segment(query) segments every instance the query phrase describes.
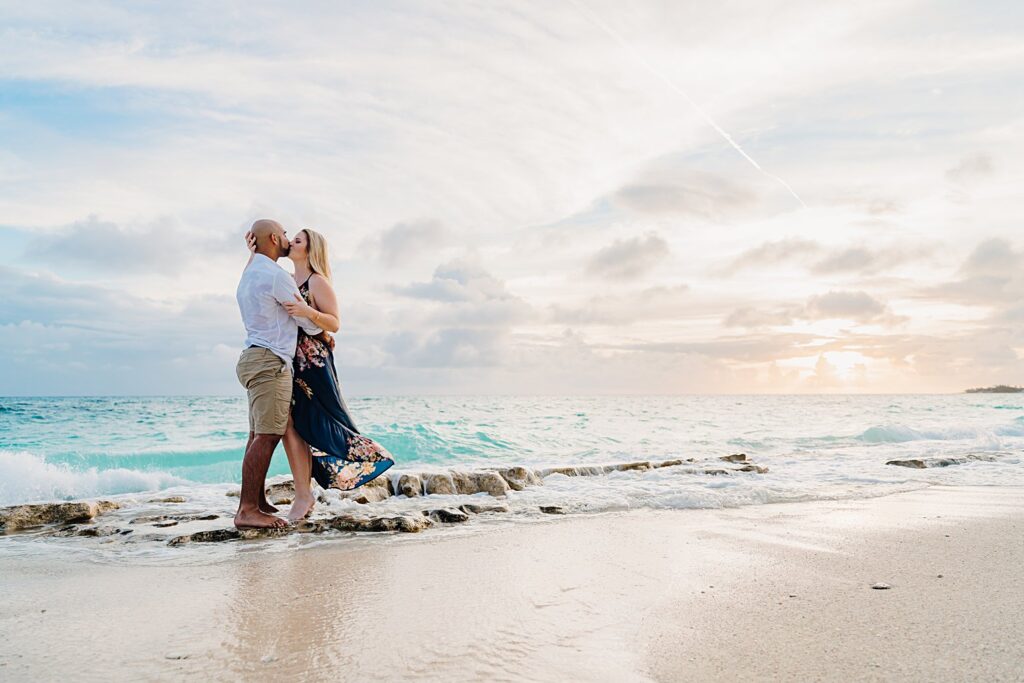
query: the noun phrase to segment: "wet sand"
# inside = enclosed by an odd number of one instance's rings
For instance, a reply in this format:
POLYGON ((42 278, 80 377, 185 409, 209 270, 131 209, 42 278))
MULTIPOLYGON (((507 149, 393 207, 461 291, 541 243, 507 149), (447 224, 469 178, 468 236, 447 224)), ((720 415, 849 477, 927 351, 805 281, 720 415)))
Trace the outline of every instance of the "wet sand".
POLYGON ((653 511, 559 517, 543 523, 476 525, 399 537, 330 541, 293 552, 268 552, 256 542, 241 544, 232 558, 214 563, 98 564, 83 557, 0 557, 0 680, 52 679, 339 680, 623 681, 664 680, 1023 680, 1024 672, 1024 490, 1012 488, 934 487, 875 499, 767 505, 727 510, 653 511), (888 591, 870 588, 875 581, 892 585, 888 591))

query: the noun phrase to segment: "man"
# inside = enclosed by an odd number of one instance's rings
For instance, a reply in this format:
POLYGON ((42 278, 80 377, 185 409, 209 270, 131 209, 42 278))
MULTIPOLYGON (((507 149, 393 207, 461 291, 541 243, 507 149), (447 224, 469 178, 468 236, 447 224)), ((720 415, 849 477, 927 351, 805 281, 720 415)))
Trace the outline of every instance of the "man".
POLYGON ((286 526, 286 521, 272 514, 277 511, 265 498, 265 479, 273 453, 287 428, 292 398, 292 366, 296 348, 298 324, 312 336, 322 331, 307 319, 290 316, 281 304, 294 302, 300 293, 291 276, 276 263, 278 259, 288 255, 290 247, 285 231, 277 221, 262 219, 253 223, 251 230, 256 240, 256 248, 252 259, 243 272, 236 295, 247 337, 235 372, 248 394, 249 437, 242 465, 242 485, 239 506, 233 523, 239 528, 274 528, 286 526))

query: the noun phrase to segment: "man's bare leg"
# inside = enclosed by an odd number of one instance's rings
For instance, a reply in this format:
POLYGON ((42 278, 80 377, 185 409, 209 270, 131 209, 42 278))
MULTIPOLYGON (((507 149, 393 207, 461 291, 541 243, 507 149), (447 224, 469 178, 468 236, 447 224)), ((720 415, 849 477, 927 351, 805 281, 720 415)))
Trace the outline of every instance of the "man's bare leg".
POLYGON ((312 456, 308 445, 294 428, 291 417, 283 440, 294 482, 295 496, 288 515, 288 519, 293 522, 297 521, 306 517, 310 514, 315 504, 311 488, 311 472, 312 456))
POLYGON ((241 528, 274 528, 287 526, 287 522, 280 518, 260 511, 260 499, 265 496, 265 479, 274 450, 281 439, 280 435, 264 434, 255 434, 247 447, 242 466, 242 486, 239 507, 234 519, 235 526, 241 528))
MULTIPOLYGON (((259 508, 262 513, 271 514, 278 512, 278 508, 273 505, 267 500, 265 486, 261 491, 259 508)), ((247 452, 255 436, 254 432, 250 431, 249 434, 245 450, 247 452)))

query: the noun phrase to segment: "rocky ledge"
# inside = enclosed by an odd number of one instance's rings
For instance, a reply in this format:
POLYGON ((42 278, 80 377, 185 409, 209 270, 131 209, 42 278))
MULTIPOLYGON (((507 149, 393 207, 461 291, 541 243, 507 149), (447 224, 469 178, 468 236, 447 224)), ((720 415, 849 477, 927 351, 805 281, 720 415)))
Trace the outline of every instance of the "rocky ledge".
POLYGON ((0 528, 8 531, 52 524, 65 524, 91 521, 100 514, 121 508, 119 504, 111 501, 82 502, 49 503, 21 505, 0 509, 0 528))
MULTIPOLYGON (((416 533, 432 526, 463 523, 480 514, 511 512, 510 507, 499 499, 490 504, 479 500, 453 505, 447 500, 440 506, 412 512, 377 514, 347 514, 303 521, 283 529, 255 529, 239 530, 232 527, 197 530, 168 539, 166 535, 146 533, 145 526, 152 530, 220 519, 221 515, 211 512, 183 510, 180 506, 188 501, 182 495, 152 499, 148 503, 169 505, 181 510, 157 510, 163 514, 115 515, 117 522, 128 525, 123 527, 92 523, 98 515, 120 508, 118 503, 108 501, 53 503, 17 506, 0 509, 0 532, 47 526, 42 535, 62 537, 78 536, 124 538, 126 542, 156 541, 176 545, 281 537, 296 533, 322 533, 327 531, 416 533)), ((720 476, 738 473, 766 473, 768 469, 750 462, 745 454, 731 454, 698 462, 693 458, 656 461, 640 461, 603 465, 562 466, 539 469, 518 466, 459 471, 389 473, 356 490, 342 493, 341 498, 362 504, 381 502, 395 495, 411 499, 435 495, 469 495, 486 493, 493 498, 504 499, 509 492, 543 485, 545 478, 555 476, 584 477, 670 468, 681 474, 720 476)), ((288 505, 294 497, 294 484, 291 480, 271 484, 266 490, 268 499, 276 505, 288 505)), ((566 514, 566 509, 556 505, 544 505, 534 509, 547 514, 566 514)), ((237 496, 237 489, 226 494, 237 496)))
POLYGON ((944 467, 963 464, 974 461, 992 462, 996 460, 994 456, 970 454, 963 457, 913 459, 887 461, 886 465, 900 466, 902 467, 924 469, 922 468, 944 467))

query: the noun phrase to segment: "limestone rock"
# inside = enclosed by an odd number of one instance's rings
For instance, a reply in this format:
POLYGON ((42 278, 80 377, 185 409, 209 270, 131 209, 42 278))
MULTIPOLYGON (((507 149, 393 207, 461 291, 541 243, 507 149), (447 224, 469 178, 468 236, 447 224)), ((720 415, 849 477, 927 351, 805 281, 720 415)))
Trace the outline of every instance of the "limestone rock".
POLYGON ((964 457, 894 460, 887 461, 885 465, 891 465, 914 468, 945 467, 955 465, 964 464, 971 461, 982 461, 991 462, 996 460, 993 456, 985 455, 970 454, 964 457))
MULTIPOLYGON (((387 487, 379 485, 371 485, 375 482, 371 482, 357 489, 352 499, 356 502, 362 504, 366 504, 383 501, 391 495, 387 487)), ((383 479, 386 477, 378 477, 378 479, 383 479)))
POLYGON ((886 462, 886 465, 891 465, 912 468, 923 468, 927 467, 924 461, 920 459, 909 459, 907 460, 891 460, 886 462))
POLYGON ((747 461, 747 456, 744 454, 730 454, 732 455, 721 456, 719 459, 723 461, 736 463, 743 462, 747 461))
POLYGON ((421 495, 423 488, 423 482, 419 475, 411 474, 402 474, 398 480, 398 492, 407 497, 415 497, 421 495))
POLYGON ((448 524, 453 523, 461 523, 469 520, 469 514, 459 509, 453 508, 440 508, 438 509, 426 510, 422 512, 435 521, 448 524))
POLYGON ((509 486, 503 477, 496 472, 486 471, 482 472, 452 472, 452 479, 456 492, 460 494, 473 494, 483 492, 495 497, 504 497, 509 490, 509 486))
POLYGON ((886 590, 891 589, 891 585, 882 582, 878 582, 871 585, 871 588, 877 590, 886 590))
POLYGON ((467 503, 459 506, 459 509, 464 512, 472 514, 491 513, 502 513, 509 512, 509 506, 502 504, 481 504, 467 503))
POLYGON ((744 472, 755 472, 759 474, 763 474, 769 471, 767 467, 759 466, 752 464, 747 464, 742 467, 737 468, 733 471, 744 472))
POLYGON ((542 481, 532 469, 520 466, 516 466, 507 469, 499 470, 499 474, 503 477, 510 489, 520 491, 528 486, 537 485, 541 485, 542 481))
POLYGON ((400 515, 383 517, 360 517, 352 515, 340 515, 325 521, 329 527, 342 531, 356 531, 379 532, 397 531, 408 533, 414 533, 430 527, 432 523, 428 518, 400 515))
POLYGON ((103 537, 117 535, 122 533, 122 530, 117 527, 109 526, 87 526, 79 528, 76 534, 77 536, 90 537, 103 537))
POLYGON ((685 460, 679 459, 673 459, 655 463, 651 463, 654 468, 660 468, 676 466, 683 464, 685 460))
POLYGON ((456 493, 456 488, 451 476, 447 474, 429 474, 426 478, 425 489, 427 494, 434 495, 452 495, 456 493))
POLYGON ((49 524, 61 524, 88 521, 98 515, 111 510, 118 509, 120 505, 111 501, 92 502, 46 503, 15 506, 0 509, 0 527, 9 530, 13 530, 49 524))
POLYGON ((562 474, 566 476, 597 476, 613 470, 618 466, 613 465, 605 466, 563 466, 547 468, 537 471, 541 477, 546 477, 552 474, 562 474))
POLYGON ((69 525, 51 532, 44 535, 55 537, 101 537, 130 534, 132 530, 123 530, 119 528, 110 526, 87 526, 69 525))
MULTIPOLYGON (((128 523, 133 524, 149 524, 160 525, 161 523, 174 522, 209 521, 220 518, 217 513, 208 513, 206 514, 190 514, 168 515, 142 516, 133 519, 128 523)), ((165 526, 170 526, 170 524, 165 524, 165 526)))
POLYGON ((242 529, 238 530, 238 537, 242 540, 254 540, 270 538, 276 538, 288 535, 293 533, 294 529, 288 525, 284 527, 270 528, 260 528, 242 529))
POLYGON ((565 514, 565 510, 562 506, 550 505, 548 506, 540 506, 539 509, 542 513, 551 514, 565 514))
POLYGON ((220 542, 237 539, 241 537, 240 530, 233 528, 224 528, 220 529, 196 532, 191 534, 176 537, 167 542, 169 546, 178 546, 193 542, 199 543, 212 542, 220 542))
POLYGON ((618 471, 644 471, 652 468, 651 462, 632 462, 630 463, 624 463, 614 466, 614 469, 618 471))
POLYGON ((294 482, 291 480, 273 484, 265 488, 267 498, 269 502, 275 505, 285 505, 290 504, 294 497, 295 493, 294 482))
POLYGON ((153 499, 147 502, 152 503, 170 503, 174 504, 183 503, 187 502, 185 497, 179 496, 171 496, 165 498, 157 499, 153 499))

